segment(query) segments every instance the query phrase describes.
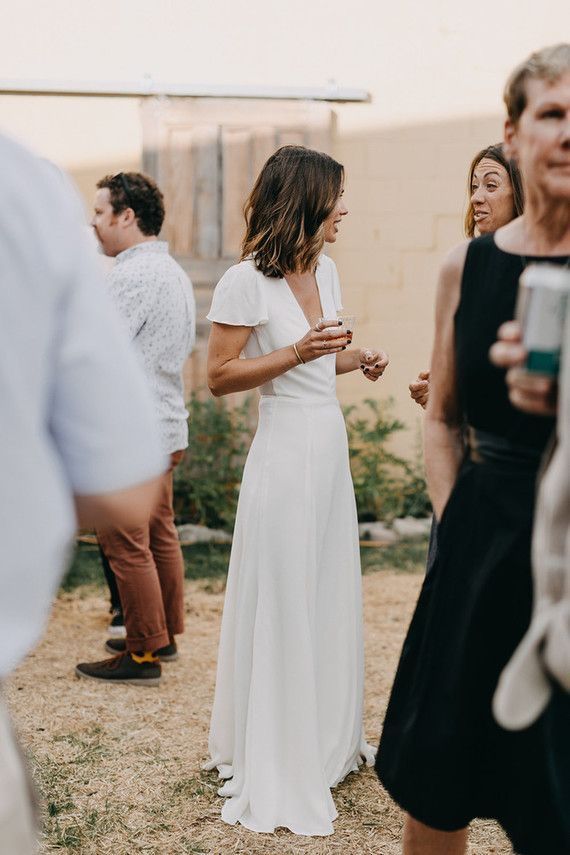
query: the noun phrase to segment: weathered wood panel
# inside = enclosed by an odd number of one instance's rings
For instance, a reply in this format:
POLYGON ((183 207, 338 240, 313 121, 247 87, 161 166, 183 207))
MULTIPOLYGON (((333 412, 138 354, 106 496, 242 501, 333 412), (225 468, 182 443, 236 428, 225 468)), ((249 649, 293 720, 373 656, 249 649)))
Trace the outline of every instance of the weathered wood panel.
POLYGON ((274 125, 261 125, 253 128, 252 135, 252 186, 260 171, 267 160, 279 146, 279 142, 278 131, 274 125))
POLYGON ((244 230, 243 206, 253 184, 252 153, 252 128, 226 128, 222 129, 222 185, 221 189, 222 203, 222 256, 227 257, 238 257, 244 230))
POLYGON ((169 241, 171 250, 178 255, 190 254, 192 248, 193 208, 188 203, 194 192, 194 176, 192 150, 192 129, 188 127, 175 127, 168 129, 166 145, 163 152, 162 172, 160 185, 165 197, 166 213, 163 229, 164 237, 169 241))
POLYGON ((216 124, 204 125, 193 128, 193 143, 192 147, 193 185, 192 192, 186 203, 192 210, 193 233, 192 244, 192 253, 196 258, 214 260, 221 256, 221 228, 220 205, 221 181, 219 152, 220 136, 220 127, 216 124))
POLYGON ((187 392, 201 390, 206 394, 206 346, 209 324, 205 317, 209 308, 213 288, 228 267, 238 259, 244 228, 243 205, 263 164, 278 147, 285 144, 303 144, 325 152, 331 149, 334 117, 328 104, 313 102, 281 102, 237 99, 149 98, 142 102, 144 169, 156 179, 165 196, 166 218, 162 234, 194 283, 197 303, 197 346, 186 367, 185 380, 187 392))
POLYGON ((304 128, 280 128, 278 131, 278 146, 291 145, 307 145, 308 141, 308 136, 306 133, 304 128))

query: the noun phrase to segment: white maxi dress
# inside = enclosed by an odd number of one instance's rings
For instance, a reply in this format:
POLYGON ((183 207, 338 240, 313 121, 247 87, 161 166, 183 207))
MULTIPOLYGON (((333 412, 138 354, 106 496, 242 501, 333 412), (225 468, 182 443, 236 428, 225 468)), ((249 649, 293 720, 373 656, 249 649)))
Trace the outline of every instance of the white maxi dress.
MULTIPOLYGON (((294 368, 261 388, 258 426, 244 470, 227 581, 209 745, 209 769, 217 768, 224 783, 222 819, 261 833, 284 827, 299 835, 331 835, 337 814, 330 790, 364 760, 373 762, 374 752, 364 741, 362 729, 363 693, 363 657, 361 579, 356 508, 349 463, 346 429, 337 397, 334 353, 294 368)), ((246 359, 267 354, 302 338, 310 327, 286 280, 267 278, 248 259, 230 268, 216 286, 209 321, 253 327, 245 349, 246 359)), ((316 276, 324 317, 334 318, 342 303, 336 265, 324 254, 319 261, 316 276)))

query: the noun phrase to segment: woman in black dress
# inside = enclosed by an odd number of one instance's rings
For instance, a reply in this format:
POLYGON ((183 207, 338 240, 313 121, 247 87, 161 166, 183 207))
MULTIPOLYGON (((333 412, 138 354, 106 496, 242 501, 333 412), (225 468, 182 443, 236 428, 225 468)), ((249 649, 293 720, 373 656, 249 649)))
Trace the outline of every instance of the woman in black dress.
MULTIPOLYGON (((515 163, 505 157, 502 144, 494 144, 484 148, 475 155, 469 167, 467 184, 469 197, 469 203, 465 218, 464 229, 467 238, 491 233, 522 214, 524 205, 524 193, 520 171, 515 163)), ((415 382, 409 385, 410 396, 425 410, 429 399, 429 371, 422 371, 415 382)), ((437 554, 437 521, 433 519, 430 534, 426 567, 426 572, 430 572, 437 554)))
POLYGON ((518 855, 568 855, 570 848, 556 804, 544 744, 544 717, 522 732, 505 732, 493 719, 491 704, 498 677, 529 624, 531 608, 530 542, 536 473, 554 422, 520 412, 510 405, 503 372, 491 366, 487 354, 500 324, 513 317, 519 276, 527 263, 541 259, 566 265, 570 259, 570 45, 541 50, 513 72, 504 93, 508 111, 505 138, 507 154, 517 159, 525 180, 526 204, 524 215, 493 233, 457 247, 443 265, 438 292, 435 341, 425 433, 427 473, 435 515, 439 522, 439 552, 431 572, 426 578, 404 646, 385 720, 377 761, 379 778, 396 801, 408 812, 404 835, 404 855, 459 855, 465 851, 468 823, 475 817, 494 817, 504 826, 518 855), (462 438, 465 423, 470 437, 466 451, 462 438))

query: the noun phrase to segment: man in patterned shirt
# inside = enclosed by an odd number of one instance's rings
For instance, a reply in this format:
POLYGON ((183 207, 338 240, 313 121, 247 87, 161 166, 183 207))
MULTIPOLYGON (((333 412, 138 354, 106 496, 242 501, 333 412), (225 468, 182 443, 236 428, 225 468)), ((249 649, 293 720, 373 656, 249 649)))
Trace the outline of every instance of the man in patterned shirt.
POLYGON ((106 177, 98 181, 92 225, 104 253, 116 259, 109 277, 110 295, 140 358, 152 393, 160 426, 163 451, 171 456, 171 468, 163 477, 158 504, 147 525, 132 529, 97 530, 99 542, 116 576, 125 619, 126 639, 109 639, 105 648, 115 656, 99 662, 79 664, 76 669, 78 676, 110 682, 156 685, 161 677, 161 661, 171 661, 178 657, 174 636, 183 632, 183 588, 184 566, 173 515, 173 469, 181 459, 188 443, 187 414, 184 403, 182 370, 195 338, 195 306, 191 282, 182 269, 169 254, 167 243, 157 240, 164 218, 163 196, 155 183, 144 174, 128 172, 106 177))

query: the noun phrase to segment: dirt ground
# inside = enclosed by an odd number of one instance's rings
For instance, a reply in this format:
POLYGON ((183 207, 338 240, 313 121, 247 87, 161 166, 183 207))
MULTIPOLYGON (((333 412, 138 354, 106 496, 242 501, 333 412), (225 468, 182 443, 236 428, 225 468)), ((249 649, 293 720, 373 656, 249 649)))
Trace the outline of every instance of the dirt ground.
MULTIPOLYGON (((74 678, 74 664, 105 656, 103 646, 107 621, 106 604, 100 592, 84 588, 58 598, 44 641, 11 678, 7 694, 12 713, 41 794, 44 817, 43 853, 76 852, 86 855, 182 855, 186 853, 246 853, 250 855, 361 853, 396 855, 400 850, 401 813, 381 788, 371 769, 352 775, 333 792, 339 815, 333 836, 326 838, 299 838, 284 830, 272 835, 259 835, 221 823, 216 774, 200 771, 206 756, 208 723, 214 685, 217 643, 223 599, 222 583, 217 581, 187 582, 186 599, 188 630, 179 643, 180 661, 164 666, 162 684, 157 688, 103 685, 74 678)), ((402 640, 421 581, 421 575, 383 570, 364 577, 367 678, 365 720, 367 739, 376 743, 402 640)), ((495 823, 479 822, 471 829, 471 855, 504 855, 512 850, 495 823)))

